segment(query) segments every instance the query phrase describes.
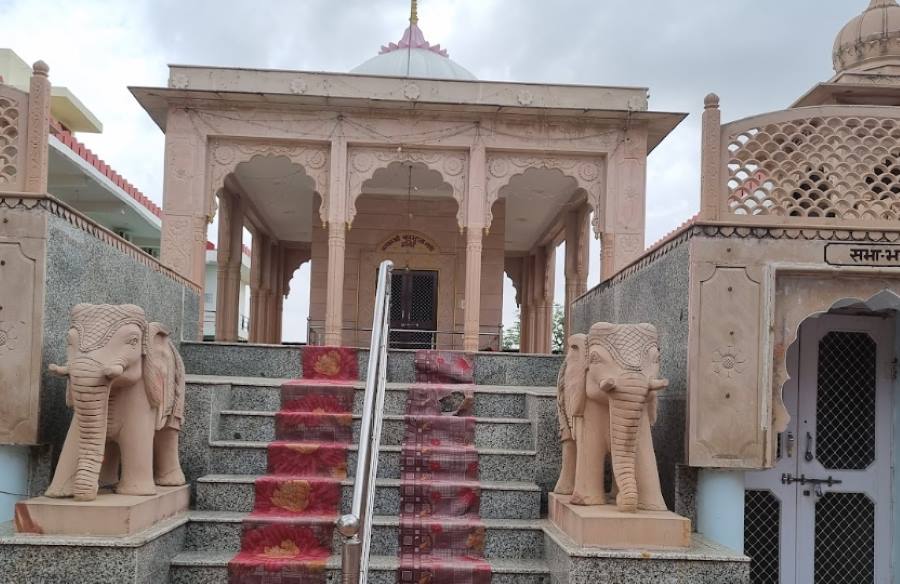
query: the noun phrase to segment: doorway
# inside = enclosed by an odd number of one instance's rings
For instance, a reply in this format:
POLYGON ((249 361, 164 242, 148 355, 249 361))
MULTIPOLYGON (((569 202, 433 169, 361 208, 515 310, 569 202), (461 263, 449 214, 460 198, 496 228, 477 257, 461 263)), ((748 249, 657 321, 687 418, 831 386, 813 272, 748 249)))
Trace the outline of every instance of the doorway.
POLYGON ((401 269, 393 271, 391 285, 390 324, 390 348, 415 349, 430 349, 435 347, 437 319, 438 271, 408 270, 401 269))
POLYGON ((745 553, 752 558, 750 579, 752 583, 793 584, 840 584, 889 583, 891 562, 892 480, 892 387, 896 368, 893 319, 877 315, 826 315, 806 321, 788 355, 789 382, 784 385, 783 398, 792 420, 785 432, 778 437, 776 467, 765 471, 745 474, 745 553))

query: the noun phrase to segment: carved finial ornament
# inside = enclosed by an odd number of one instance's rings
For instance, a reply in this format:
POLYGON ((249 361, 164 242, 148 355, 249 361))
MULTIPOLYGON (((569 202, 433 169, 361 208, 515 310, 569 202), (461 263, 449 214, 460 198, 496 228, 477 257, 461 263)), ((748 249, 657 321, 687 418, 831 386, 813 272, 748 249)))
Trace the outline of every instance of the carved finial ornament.
POLYGON ((36 75, 47 76, 49 71, 49 67, 43 60, 37 60, 33 65, 33 73, 36 75))
POLYGON ((418 23, 417 3, 418 4, 417 0, 411 0, 411 4, 410 23, 414 25, 418 23))

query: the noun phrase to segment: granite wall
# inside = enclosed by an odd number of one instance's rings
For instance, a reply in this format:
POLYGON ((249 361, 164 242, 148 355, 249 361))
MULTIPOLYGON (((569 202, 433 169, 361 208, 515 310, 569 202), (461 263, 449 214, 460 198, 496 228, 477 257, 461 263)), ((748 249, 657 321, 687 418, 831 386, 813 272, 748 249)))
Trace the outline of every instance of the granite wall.
POLYGON ((685 442, 688 338, 689 240, 675 241, 665 252, 650 257, 645 263, 592 289, 576 301, 573 310, 573 332, 587 332, 592 323, 603 321, 615 323, 636 323, 647 322, 656 326, 660 336, 660 351, 661 373, 671 382, 667 389, 659 393, 658 421, 653 429, 653 433, 664 497, 670 509, 676 508, 676 465, 686 461, 685 442))
POLYGON ((65 380, 46 374, 48 364, 65 362, 66 336, 71 308, 79 303, 135 304, 145 309, 148 320, 164 323, 169 328, 176 343, 197 339, 201 312, 201 300, 197 292, 172 278, 142 263, 61 217, 48 213, 48 232, 44 318, 40 420, 40 442, 49 446, 49 458, 47 448, 35 448, 31 466, 32 480, 29 489, 32 494, 42 491, 49 477, 49 470, 37 460, 57 457, 68 428, 71 412, 65 403, 65 380))

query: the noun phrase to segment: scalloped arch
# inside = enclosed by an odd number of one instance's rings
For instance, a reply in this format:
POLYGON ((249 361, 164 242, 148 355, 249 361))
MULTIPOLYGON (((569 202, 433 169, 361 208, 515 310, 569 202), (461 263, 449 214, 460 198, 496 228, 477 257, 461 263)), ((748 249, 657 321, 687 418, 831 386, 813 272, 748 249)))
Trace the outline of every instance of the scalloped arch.
POLYGON ((466 192, 468 172, 468 153, 457 151, 392 148, 349 148, 347 160, 348 178, 347 201, 347 224, 351 226, 356 214, 356 200, 361 196, 364 183, 374 177, 376 171, 387 168, 390 164, 406 162, 423 165, 430 170, 438 172, 442 177, 444 182, 451 187, 453 197, 458 203, 457 219, 460 229, 464 226, 466 192))
POLYGON ((325 203, 329 188, 329 150, 325 145, 311 144, 259 143, 217 139, 209 141, 207 163, 208 170, 207 207, 207 216, 210 221, 215 213, 215 195, 223 186, 227 175, 235 171, 240 164, 251 162, 254 158, 263 157, 285 158, 294 164, 301 166, 305 175, 314 180, 315 190, 320 196, 319 215, 324 224, 327 219, 325 203))
POLYGON ((602 187, 604 160, 591 157, 575 156, 556 156, 496 152, 487 154, 485 217, 484 215, 485 226, 490 226, 493 220, 492 205, 499 199, 500 191, 507 186, 514 177, 525 174, 529 169, 543 169, 560 171, 561 175, 575 180, 577 185, 587 193, 588 202, 594 212, 594 227, 595 235, 599 236, 601 232, 599 218, 603 213, 603 191, 602 187))
MULTIPOLYGON (((900 311, 900 295, 889 288, 885 288, 869 296, 865 301, 860 298, 837 294, 820 303, 820 307, 813 310, 799 308, 792 312, 784 315, 784 327, 778 330, 787 331, 787 335, 782 339, 775 339, 776 346, 782 346, 785 357, 789 349, 797 342, 801 325, 808 320, 828 313, 833 310, 850 306, 861 305, 873 311, 891 309, 900 311)), ((773 387, 775 391, 772 415, 772 426, 775 433, 783 433, 787 428, 790 418, 783 401, 783 394, 784 386, 791 379, 787 367, 787 358, 781 358, 776 364, 773 387)))

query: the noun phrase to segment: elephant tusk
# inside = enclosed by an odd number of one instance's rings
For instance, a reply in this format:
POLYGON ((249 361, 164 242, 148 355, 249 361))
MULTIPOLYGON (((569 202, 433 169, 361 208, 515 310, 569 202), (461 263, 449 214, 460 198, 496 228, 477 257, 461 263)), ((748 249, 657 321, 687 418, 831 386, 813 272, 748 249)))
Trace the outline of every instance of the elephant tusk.
POLYGON ((669 383, 668 379, 660 378, 662 379, 656 379, 650 380, 649 385, 649 390, 656 391, 664 389, 668 387, 669 383))
POLYGON ((615 381, 611 378, 606 378, 599 384, 599 389, 604 392, 609 392, 615 389, 616 385, 615 381))
POLYGON ((106 377, 110 379, 113 379, 120 376, 124 373, 124 367, 121 365, 114 365, 105 368, 103 372, 106 377))
POLYGON ((48 368, 49 372, 56 375, 65 377, 69 375, 69 368, 66 366, 62 366, 54 364, 49 364, 48 368))

